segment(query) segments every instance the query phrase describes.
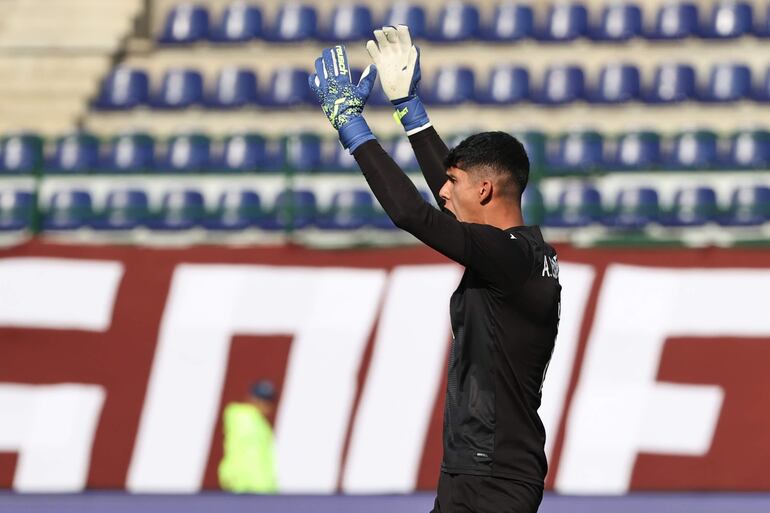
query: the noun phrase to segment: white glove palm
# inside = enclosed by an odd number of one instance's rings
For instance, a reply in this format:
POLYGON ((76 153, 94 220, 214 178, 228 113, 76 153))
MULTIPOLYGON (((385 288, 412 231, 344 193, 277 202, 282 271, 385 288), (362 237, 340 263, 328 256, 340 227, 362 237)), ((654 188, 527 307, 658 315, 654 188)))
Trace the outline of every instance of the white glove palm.
POLYGON ((372 40, 367 41, 366 47, 379 73, 381 84, 386 95, 391 101, 401 100, 416 94, 418 84, 420 80, 419 51, 412 43, 408 27, 400 24, 397 28, 388 26, 374 32, 376 41, 372 40))

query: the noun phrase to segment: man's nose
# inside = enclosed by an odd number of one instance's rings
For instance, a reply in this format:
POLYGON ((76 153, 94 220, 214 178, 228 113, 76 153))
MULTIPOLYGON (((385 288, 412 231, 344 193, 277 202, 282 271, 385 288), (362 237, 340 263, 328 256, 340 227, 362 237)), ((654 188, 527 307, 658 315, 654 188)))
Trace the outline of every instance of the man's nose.
POLYGON ((439 196, 446 201, 449 200, 448 180, 442 187, 439 192, 439 196))

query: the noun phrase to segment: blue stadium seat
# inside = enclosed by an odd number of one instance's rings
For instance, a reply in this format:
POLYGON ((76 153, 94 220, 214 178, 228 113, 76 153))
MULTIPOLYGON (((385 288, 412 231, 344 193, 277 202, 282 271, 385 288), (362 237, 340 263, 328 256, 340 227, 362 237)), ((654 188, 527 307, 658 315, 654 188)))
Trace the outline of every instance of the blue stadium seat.
POLYGON ((585 80, 583 70, 577 66, 571 65, 555 65, 546 69, 541 89, 533 91, 533 100, 539 103, 550 105, 559 105, 573 102, 584 98, 585 90, 585 80))
POLYGON ((700 96, 700 100, 706 102, 733 102, 751 98, 752 90, 751 72, 748 66, 734 63, 721 63, 713 66, 710 73, 709 83, 706 90, 700 96))
POLYGON ((121 189, 109 191, 104 209, 95 216, 91 224, 93 228, 100 230, 129 230, 142 226, 148 221, 150 216, 146 191, 135 189, 121 189))
POLYGON ((542 132, 530 131, 512 131, 511 134, 524 146, 530 165, 530 174, 535 176, 539 174, 543 165, 545 164, 546 144, 546 137, 542 132))
POLYGON ((73 230, 85 227, 89 224, 93 216, 91 196, 89 192, 84 190, 74 189, 55 192, 50 199, 49 203, 44 214, 42 226, 44 230, 73 230))
POLYGON ((556 209, 552 212, 545 216, 545 225, 555 227, 570 228, 586 226, 600 222, 602 215, 601 197, 597 189, 590 185, 569 187, 561 192, 556 209))
POLYGON ((332 9, 328 24, 325 29, 321 31, 321 38, 335 43, 368 39, 372 37, 373 26, 372 15, 370 9, 364 5, 343 4, 332 9))
POLYGON ((691 66, 687 65, 671 63, 661 65, 656 69, 652 89, 645 94, 644 98, 647 102, 654 103, 676 103, 694 99, 696 95, 695 86, 695 71, 691 66))
POLYGON ((560 136, 555 151, 550 151, 547 156, 546 173, 557 174, 565 172, 585 172, 599 168, 603 162, 603 138, 599 133, 592 131, 583 131, 570 133, 560 136))
POLYGON ((261 220, 260 225, 263 228, 269 230, 286 230, 301 229, 309 227, 315 224, 317 215, 317 204, 315 195, 312 191, 300 189, 295 191, 285 190, 279 193, 275 200, 275 203, 271 212, 261 220))
POLYGON ((197 71, 189 69, 170 69, 164 75, 161 86, 157 93, 151 97, 150 103, 152 107, 160 109, 183 109, 203 102, 203 79, 201 74, 197 71))
POLYGON ((158 167, 164 171, 174 173, 203 172, 208 169, 210 161, 210 141, 207 136, 200 134, 182 134, 173 136, 168 140, 166 152, 161 161, 158 167))
POLYGON ((149 80, 146 71, 120 66, 111 72, 104 80, 101 86, 99 97, 94 101, 93 106, 98 109, 109 110, 116 110, 131 109, 149 102, 149 80))
POLYGON ((155 145, 154 140, 150 135, 139 133, 134 134, 125 134, 116 136, 112 139, 109 151, 103 164, 102 168, 108 171, 117 172, 129 172, 146 171, 155 167, 155 145))
POLYGON ((316 105, 317 101, 312 92, 308 86, 308 72, 302 69, 297 69, 285 67, 277 69, 273 73, 268 90, 263 94, 261 103, 265 106, 270 107, 288 107, 306 104, 316 105))
POLYGON ((322 229, 333 230, 353 230, 361 228, 369 224, 371 220, 373 212, 373 199, 372 195, 369 191, 361 189, 338 191, 332 196, 331 205, 328 210, 318 217, 317 226, 322 229))
POLYGON ((33 193, 29 191, 14 190, 8 189, 0 189, 0 232, 19 231, 30 229, 32 223, 35 211, 35 198, 33 193))
POLYGON ((424 37, 427 29, 425 9, 420 5, 408 2, 400 1, 390 5, 386 11, 382 21, 381 26, 388 26, 407 25, 413 40, 424 37))
POLYGON ((751 34, 753 30, 753 19, 752 6, 744 2, 736 2, 733 0, 722 0, 713 6, 709 23, 701 29, 700 33, 701 37, 708 38, 728 39, 737 38, 751 34))
POLYGON ((738 188, 733 192, 729 206, 721 220, 721 224, 732 226, 755 226, 764 224, 770 221, 770 188, 765 186, 745 186, 738 188))
POLYGON ((204 200, 202 195, 199 191, 190 189, 168 191, 164 194, 161 202, 161 206, 156 216, 146 224, 151 228, 157 230, 187 230, 201 225, 205 215, 204 200))
POLYGON ((632 65, 626 64, 611 64, 603 67, 600 72, 598 87, 587 96, 589 100, 596 103, 624 103, 636 100, 640 97, 640 76, 638 68, 632 65))
POLYGON ((713 132, 702 130, 684 132, 679 134, 674 137, 672 151, 665 160, 666 167, 673 169, 708 169, 718 166, 717 137, 713 132))
POLYGON ((494 15, 491 19, 489 24, 485 26, 480 35, 482 39, 499 42, 514 42, 533 37, 535 32, 533 11, 530 5, 519 3, 514 3, 506 2, 495 7, 494 15))
POLYGON ((475 83, 473 70, 466 67, 446 66, 438 69, 431 84, 430 88, 424 98, 426 103, 438 105, 457 105, 474 99, 475 91, 475 83))
POLYGON ((244 107, 258 102, 258 90, 256 74, 251 70, 234 67, 229 67, 221 70, 217 78, 215 88, 212 94, 205 102, 206 106, 212 108, 227 109, 244 107))
POLYGON ((770 165, 770 132, 763 130, 745 130, 732 135, 728 152, 722 162, 725 167, 737 169, 767 169, 770 165))
POLYGON ((240 230, 251 227, 257 226, 260 220, 264 216, 259 195, 254 190, 242 189, 225 190, 219 197, 215 211, 203 223, 206 228, 218 230, 240 230))
POLYGON ((658 12, 654 29, 648 34, 648 38, 653 39, 664 39, 669 40, 686 38, 698 35, 698 11, 696 5, 691 3, 682 2, 680 3, 670 3, 662 5, 658 12))
POLYGON ((606 162, 606 166, 618 170, 648 170, 658 168, 662 162, 661 151, 661 140, 660 135, 654 132, 646 131, 638 131, 621 134, 616 142, 615 149, 613 156, 606 162))
POLYGON ((595 40, 600 41, 625 41, 642 36, 643 29, 642 24, 642 14, 639 6, 632 3, 614 3, 604 7, 602 11, 601 20, 597 26, 590 30, 590 37, 595 40))
POLYGON ((478 36, 479 28, 479 11, 474 5, 457 1, 452 1, 442 7, 439 13, 437 22, 428 33, 428 38, 434 41, 441 42, 460 42, 473 39, 478 36))
POLYGON ((524 101, 529 98, 529 74, 527 70, 521 67, 508 65, 498 65, 491 70, 485 87, 476 96, 477 102, 484 104, 512 104, 524 101))
POLYGON ((212 167, 218 169, 229 172, 255 172, 269 168, 269 161, 266 142, 262 136, 254 134, 237 134, 225 138, 221 152, 216 157, 212 159, 212 167))
POLYGON ((209 33, 209 14, 205 7, 189 3, 185 3, 176 6, 168 13, 163 31, 158 42, 169 44, 184 44, 193 43, 207 38, 209 33))
POLYGON ((275 42, 296 42, 309 40, 317 37, 317 27, 318 17, 317 12, 313 6, 294 3, 288 3, 281 6, 276 17, 275 23, 265 34, 267 40, 275 42))
POLYGON ((83 173, 93 171, 97 169, 99 165, 99 141, 94 135, 83 133, 78 133, 61 137, 57 139, 55 153, 51 161, 46 167, 46 172, 60 172, 83 173))
POLYGON ((7 136, 0 140, 0 174, 28 174, 37 171, 43 163, 43 141, 38 135, 24 133, 7 136))
POLYGON ((333 172, 359 172, 359 167, 355 159, 339 142, 336 138, 326 138, 321 141, 321 170, 333 172))
POLYGON ((571 41, 588 35, 588 14, 584 5, 577 3, 559 3, 549 7, 546 23, 542 30, 538 31, 537 35, 540 40, 552 42, 564 42, 571 41))
POLYGON ((542 194, 535 184, 529 184, 525 189, 522 195, 522 214, 526 225, 539 225, 544 223, 545 215, 545 206, 542 194))
POLYGON ((717 220, 719 212, 715 192, 711 187, 686 187, 676 191, 671 209, 660 217, 661 224, 674 227, 686 227, 701 226, 717 220))
POLYGON ((309 133, 301 133, 287 136, 284 139, 286 151, 286 163, 290 169, 297 173, 313 173, 319 171, 323 166, 321 147, 321 139, 317 134, 309 133))
POLYGON ((212 41, 225 43, 238 43, 250 41, 261 37, 263 32, 263 25, 262 12, 258 7, 241 2, 235 2, 225 8, 220 19, 218 24, 213 27, 210 32, 210 38, 212 41))
POLYGON ((646 187, 640 187, 621 190, 618 194, 614 209, 609 215, 605 216, 604 221, 607 225, 622 229, 640 229, 658 221, 660 213, 657 190, 646 187))
POLYGON ((753 94, 753 100, 760 102, 770 102, 770 67, 766 71, 761 83, 758 87, 753 94))

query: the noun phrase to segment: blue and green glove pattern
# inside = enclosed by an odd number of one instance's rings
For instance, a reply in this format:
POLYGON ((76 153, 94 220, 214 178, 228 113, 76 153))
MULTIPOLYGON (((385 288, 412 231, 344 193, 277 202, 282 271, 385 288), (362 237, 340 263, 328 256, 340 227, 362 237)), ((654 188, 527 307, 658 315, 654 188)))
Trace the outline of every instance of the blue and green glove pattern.
POLYGON ((362 116, 362 112, 374 84, 377 74, 376 68, 372 65, 366 67, 357 85, 352 83, 345 46, 337 45, 332 48, 327 48, 322 51, 322 56, 315 61, 315 73, 309 76, 309 85, 315 94, 321 106, 322 110, 338 133, 341 143, 352 154, 355 149, 366 141, 375 138, 362 116))

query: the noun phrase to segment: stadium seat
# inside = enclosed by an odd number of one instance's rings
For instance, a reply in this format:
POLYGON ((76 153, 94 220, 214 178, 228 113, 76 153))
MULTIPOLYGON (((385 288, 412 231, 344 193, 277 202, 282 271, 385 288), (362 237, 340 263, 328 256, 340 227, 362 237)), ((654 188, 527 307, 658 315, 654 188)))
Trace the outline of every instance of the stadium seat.
POLYGON ((533 11, 531 6, 526 4, 506 2, 495 7, 494 14, 489 24, 485 26, 481 32, 480 37, 485 40, 499 42, 514 42, 533 37, 535 32, 533 11))
POLYGON ((316 105, 317 101, 312 92, 308 86, 308 72, 302 69, 286 68, 280 68, 275 70, 271 78, 269 89, 262 95, 262 105, 270 107, 280 107, 282 108, 306 104, 311 104, 316 105))
POLYGON ((584 95, 585 83, 583 70, 577 66, 571 65, 557 65, 546 68, 542 86, 539 90, 534 90, 532 96, 534 101, 547 105, 559 105, 569 103, 583 99, 584 95))
POLYGON ((79 133, 61 137, 57 139, 55 153, 51 161, 46 167, 46 172, 52 172, 84 173, 93 171, 97 169, 99 165, 99 141, 94 135, 83 133, 79 133))
POLYGON ((49 203, 44 214, 42 226, 44 230, 73 230, 85 227, 89 224, 93 216, 91 196, 89 192, 84 190, 75 189, 55 192, 50 199, 49 203))
POLYGON ((209 33, 209 14, 205 7, 189 3, 185 3, 176 6, 171 10, 167 16, 164 28, 159 40, 160 43, 171 44, 184 44, 193 43, 207 38, 209 33))
POLYGON ((690 187, 678 189, 675 193, 672 206, 670 210, 660 217, 661 224, 674 227, 684 227, 701 226, 716 221, 719 213, 717 203, 715 191, 709 187, 690 187))
POLYGON ((648 170, 658 168, 662 162, 661 153, 661 139, 658 133, 647 131, 638 131, 621 134, 616 142, 614 154, 605 165, 608 167, 619 170, 648 170))
POLYGON ((321 39, 335 43, 362 40, 372 38, 373 24, 371 11, 367 6, 363 5, 344 4, 335 7, 332 9, 328 24, 321 32, 321 39))
POLYGON ((39 136, 31 134, 22 133, 8 136, 0 140, 0 174, 26 174, 33 173, 39 169, 43 161, 43 141, 39 136))
POLYGON ((499 65, 491 69, 485 87, 476 94, 476 101, 483 104, 502 104, 507 105, 517 103, 529 99, 529 73, 525 68, 507 65, 499 65))
POLYGON ((382 23, 378 26, 396 26, 400 24, 407 25, 413 40, 424 37, 427 31, 425 10, 422 6, 405 1, 397 1, 389 6, 383 18, 382 23))
POLYGON ((613 104, 624 103, 636 100, 640 97, 640 76, 638 68, 632 65, 626 64, 611 64, 603 67, 600 72, 598 84, 596 90, 589 93, 588 98, 591 102, 598 103, 613 104))
POLYGON ((676 103, 694 99, 696 95, 695 86, 695 71, 691 66, 682 64, 670 63, 660 65, 656 70, 652 89, 643 95, 646 101, 652 103, 676 103))
POLYGON ((545 224, 552 227, 571 228, 586 226, 600 222, 602 215, 601 197, 597 189, 592 186, 585 185, 569 187, 560 193, 556 209, 552 212, 545 216, 545 224))
POLYGON ((672 150, 665 162, 666 167, 673 169, 691 169, 691 170, 712 168, 718 166, 717 139, 716 134, 703 130, 685 132, 678 134, 674 137, 672 150))
POLYGON ((541 30, 536 32, 539 40, 550 42, 568 42, 588 35, 588 14, 584 5, 576 3, 558 3, 553 5, 549 8, 545 25, 541 30))
POLYGON ((149 80, 146 71, 119 66, 106 77, 102 84, 99 96, 92 105, 97 109, 110 110, 117 110, 130 109, 145 104, 149 101, 149 80))
POLYGON ((474 5, 455 0, 445 5, 439 12, 437 22, 428 33, 428 38, 434 41, 446 43, 467 41, 476 38, 479 31, 479 11, 474 5))
POLYGON ((770 221, 770 188, 765 186, 745 186, 734 189, 729 206, 721 220, 722 224, 730 226, 755 226, 764 224, 770 221))
POLYGON ((29 191, 14 190, 8 189, 0 189, 0 232, 19 231, 28 229, 31 227, 35 211, 35 197, 33 193, 29 191))
POLYGON ((318 16, 314 7, 296 3, 288 3, 281 6, 276 17, 275 25, 265 32, 266 39, 275 42, 293 42, 306 41, 317 37, 317 20, 318 16))
POLYGON ((189 69, 170 69, 164 75, 161 86, 157 93, 151 97, 150 103, 152 107, 160 109, 183 109, 203 102, 203 79, 201 74, 197 71, 189 69))
POLYGON ((404 172, 414 172, 419 170, 419 166, 410 142, 406 136, 399 136, 392 139, 386 147, 389 154, 404 172))
POLYGON ((261 37, 263 32, 263 27, 262 12, 258 7, 247 4, 241 1, 236 1, 225 8, 220 19, 218 24, 213 27, 210 32, 210 38, 212 41, 225 43, 238 43, 250 41, 261 37))
POLYGON ((583 131, 570 133, 560 136, 556 146, 556 150, 548 153, 546 165, 546 174, 558 174, 566 172, 584 172, 594 170, 600 167, 603 161, 603 138, 599 133, 592 131, 583 131))
POLYGON ((605 216, 604 221, 607 225, 622 229, 641 229, 652 223, 658 222, 659 216, 659 207, 658 194, 656 190, 648 187, 622 189, 618 194, 614 209, 610 215, 605 216))
POLYGON ((262 136, 254 134, 239 134, 226 137, 224 141, 221 153, 212 160, 212 167, 221 170, 229 172, 254 172, 269 168, 269 161, 266 142, 262 136))
POLYGON ((361 189, 337 191, 332 197, 330 209, 318 217, 317 226, 322 229, 333 230, 352 230, 361 228, 367 225, 371 220, 373 209, 373 199, 372 195, 369 191, 361 189))
POLYGON ((758 89, 754 92, 753 97, 755 101, 762 102, 770 102, 770 68, 768 68, 758 89))
POLYGON ((725 167, 737 169, 767 169, 770 164, 770 132, 763 130, 745 130, 732 135, 728 152, 722 162, 725 167))
POLYGON ((753 19, 752 6, 744 2, 736 2, 733 0, 721 0, 713 6, 710 18, 709 23, 700 29, 700 36, 706 38, 731 39, 740 37, 751 34, 753 30, 753 19))
POLYGON ((321 150, 321 139, 317 134, 309 133, 301 133, 287 136, 284 139, 286 151, 286 164, 293 172, 300 173, 313 173, 319 171, 323 166, 321 150))
POLYGON ((658 12, 654 29, 648 34, 648 38, 653 39, 663 39, 667 40, 682 39, 698 35, 698 12, 695 4, 683 2, 673 2, 662 5, 658 12))
POLYGON ((154 140, 150 135, 139 133, 134 134, 125 134, 116 136, 111 140, 110 148, 102 167, 105 171, 120 172, 129 172, 146 171, 155 167, 155 145, 154 140))
POLYGON ((204 221, 204 226, 209 229, 222 230, 239 230, 256 226, 262 218, 263 214, 259 195, 254 190, 240 189, 233 189, 222 192, 218 200, 216 208, 210 217, 204 221))
POLYGON ((163 195, 160 209, 155 217, 146 224, 151 228, 157 230, 187 230, 200 225, 204 218, 205 212, 203 195, 197 190, 185 189, 187 190, 175 190, 167 192, 163 195))
POLYGON ((251 70, 234 67, 229 67, 221 70, 216 81, 215 88, 211 96, 205 100, 206 107, 224 109, 240 108, 258 102, 258 90, 256 74, 251 70))
POLYGON ((437 70, 430 87, 423 99, 426 103, 438 105, 458 105, 465 102, 473 100, 475 95, 475 84, 473 71, 469 68, 465 67, 451 66, 445 66, 437 70))
POLYGON ((526 225, 539 225, 544 223, 545 215, 545 206, 541 191, 533 184, 529 184, 525 189, 522 195, 522 214, 526 225))
POLYGON ((721 63, 716 65, 711 69, 709 81, 707 88, 700 96, 700 100, 706 102, 732 102, 751 98, 752 90, 751 72, 748 66, 734 63, 721 63))
POLYGON ((611 41, 616 42, 629 40, 642 35, 642 14, 639 6, 631 3, 614 3, 604 7, 602 11, 600 24, 589 31, 590 37, 597 41, 611 41))
POLYGON ((340 172, 346 173, 349 172, 359 172, 359 167, 353 156, 342 146, 337 138, 326 138, 321 141, 321 171, 340 172))
POLYGON ((261 227, 268 230, 290 230, 307 228, 311 226, 315 223, 317 214, 317 206, 315 194, 311 191, 299 189, 301 190, 285 190, 279 193, 275 200, 275 203, 271 211, 260 223, 261 227))
POLYGON ((145 191, 137 189, 112 190, 108 193, 104 209, 95 215, 91 225, 94 229, 103 230, 130 230, 144 225, 149 219, 148 197, 145 191))
POLYGON ((546 137, 543 133, 534 131, 512 131, 511 134, 524 146, 530 165, 530 176, 536 176, 541 174, 541 169, 545 162, 546 137))
POLYGON ((182 134, 171 137, 168 141, 166 152, 162 159, 158 167, 164 171, 174 173, 202 172, 207 170, 210 162, 210 141, 207 136, 200 134, 182 134))

